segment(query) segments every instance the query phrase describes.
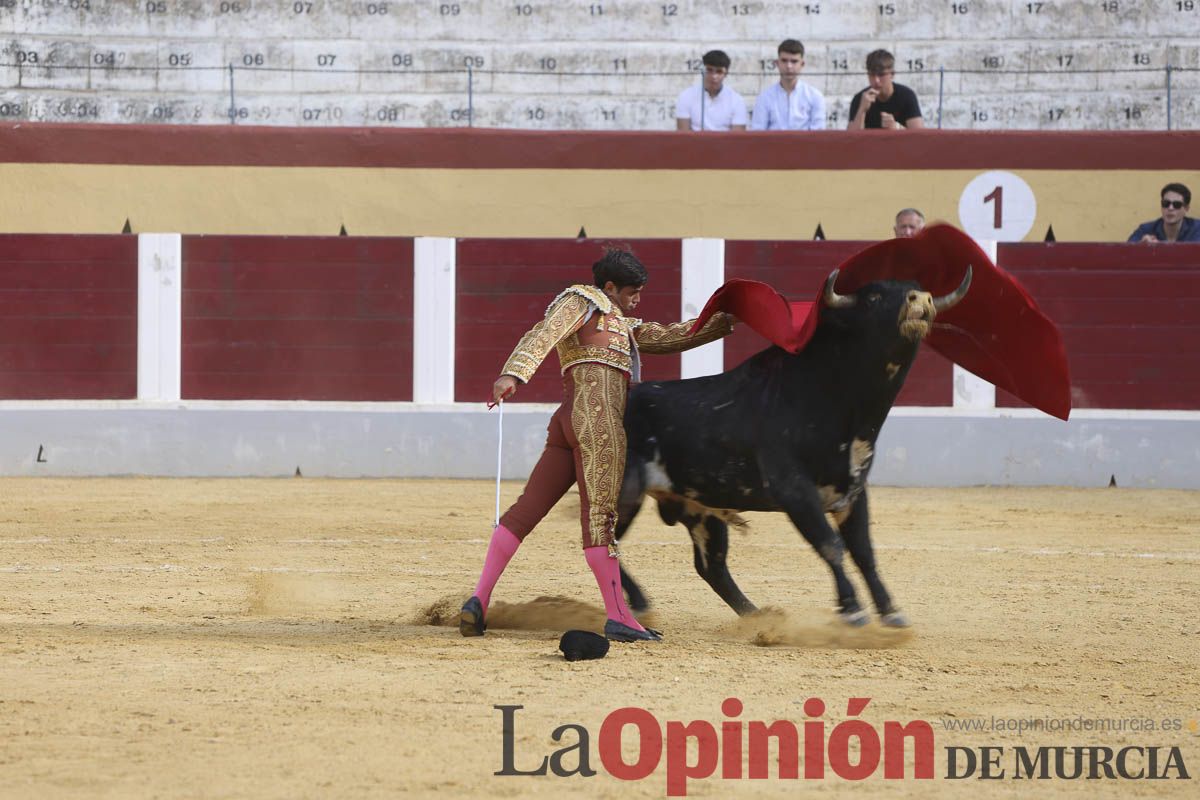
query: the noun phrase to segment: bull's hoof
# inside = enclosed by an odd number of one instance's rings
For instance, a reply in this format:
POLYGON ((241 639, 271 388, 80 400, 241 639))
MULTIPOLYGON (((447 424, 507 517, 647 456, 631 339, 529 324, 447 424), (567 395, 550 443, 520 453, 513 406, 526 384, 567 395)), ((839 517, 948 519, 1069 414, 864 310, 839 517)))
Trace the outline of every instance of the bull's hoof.
POLYGON ((861 627, 866 625, 869 621, 869 615, 865 610, 860 610, 848 612, 844 611, 839 613, 839 617, 842 622, 853 627, 861 627))
POLYGON ((605 624, 605 636, 608 640, 620 642, 653 641, 662 641, 662 636, 659 631, 649 628, 641 630, 628 626, 616 620, 608 619, 605 624))
POLYGON ((899 628, 907 628, 911 626, 911 622, 903 612, 897 610, 881 615, 880 620, 880 624, 886 627, 899 628))

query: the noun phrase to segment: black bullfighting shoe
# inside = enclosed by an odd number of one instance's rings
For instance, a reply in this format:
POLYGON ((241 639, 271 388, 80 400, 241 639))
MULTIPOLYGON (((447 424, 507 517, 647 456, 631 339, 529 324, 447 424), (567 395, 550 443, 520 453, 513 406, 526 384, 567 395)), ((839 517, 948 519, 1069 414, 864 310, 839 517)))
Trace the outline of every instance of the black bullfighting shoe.
POLYGON ((662 641, 661 632, 647 627, 643 632, 612 619, 608 619, 605 624, 605 635, 608 640, 620 642, 653 641, 662 641))
POLYGON ((486 628, 482 606, 477 596, 473 596, 461 607, 459 626, 460 634, 465 637, 483 636, 486 628))

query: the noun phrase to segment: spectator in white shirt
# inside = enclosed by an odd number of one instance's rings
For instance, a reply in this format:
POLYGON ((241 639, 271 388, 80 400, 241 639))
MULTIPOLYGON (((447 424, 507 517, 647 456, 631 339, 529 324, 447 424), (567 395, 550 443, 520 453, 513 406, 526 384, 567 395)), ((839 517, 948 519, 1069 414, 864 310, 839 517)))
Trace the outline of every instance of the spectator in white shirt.
POLYGON ((777 53, 777 66, 781 79, 762 91, 756 101, 751 121, 751 130, 824 130, 826 126, 826 106, 824 97, 817 89, 799 80, 799 75, 804 66, 804 45, 797 40, 787 39, 779 45, 777 53))
POLYGON ((745 130, 748 123, 748 115, 745 101, 735 90, 722 86, 731 64, 729 56, 721 50, 711 50, 703 55, 704 74, 702 83, 691 86, 680 93, 677 100, 675 116, 678 131, 716 131, 745 130))

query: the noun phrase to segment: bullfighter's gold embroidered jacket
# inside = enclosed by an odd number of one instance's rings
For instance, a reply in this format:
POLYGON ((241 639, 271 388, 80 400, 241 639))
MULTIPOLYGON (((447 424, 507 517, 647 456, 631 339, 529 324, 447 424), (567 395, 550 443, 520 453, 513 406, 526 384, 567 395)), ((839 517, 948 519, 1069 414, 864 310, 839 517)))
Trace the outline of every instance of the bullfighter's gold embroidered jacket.
POLYGON ((729 314, 716 313, 693 337, 687 333, 695 320, 664 325, 624 316, 616 305, 597 287, 579 284, 567 288, 550 303, 544 318, 523 336, 503 367, 501 374, 512 376, 526 384, 552 349, 557 349, 562 372, 577 364, 585 362, 601 363, 625 372, 634 381, 640 380, 639 351, 655 354, 681 352, 721 338, 732 331, 729 314))

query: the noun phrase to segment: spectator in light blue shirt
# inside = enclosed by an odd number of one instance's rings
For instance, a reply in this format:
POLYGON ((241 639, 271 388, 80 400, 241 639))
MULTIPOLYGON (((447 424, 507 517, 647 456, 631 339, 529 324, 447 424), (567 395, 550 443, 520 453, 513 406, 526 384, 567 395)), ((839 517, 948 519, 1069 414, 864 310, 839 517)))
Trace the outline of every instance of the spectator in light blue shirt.
POLYGON ((804 45, 797 40, 787 39, 780 44, 777 51, 777 66, 781 79, 762 91, 756 101, 751 121, 751 130, 824 130, 826 126, 825 98, 817 89, 799 80, 799 75, 804 66, 804 45))

